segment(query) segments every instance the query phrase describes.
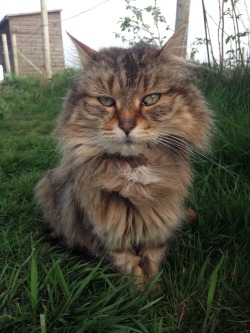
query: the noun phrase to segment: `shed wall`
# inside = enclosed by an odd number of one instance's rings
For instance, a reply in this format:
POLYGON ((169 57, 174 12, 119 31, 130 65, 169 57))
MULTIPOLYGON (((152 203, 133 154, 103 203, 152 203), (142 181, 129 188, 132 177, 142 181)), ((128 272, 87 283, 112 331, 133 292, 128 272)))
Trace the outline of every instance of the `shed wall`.
MULTIPOLYGON (((43 50, 43 40, 42 21, 40 13, 34 13, 34 14, 10 16, 7 22, 9 22, 9 30, 8 39, 11 64, 13 69, 13 58, 12 56, 10 36, 12 34, 16 34, 17 45, 17 49, 21 52, 18 56, 19 75, 39 75, 39 72, 31 65, 27 62, 21 54, 28 58, 31 62, 43 72, 45 68, 43 50)), ((52 73, 64 70, 64 60, 61 26, 60 12, 49 12, 48 14, 51 62, 52 73)), ((1 28, 0 33, 3 33, 1 28)))

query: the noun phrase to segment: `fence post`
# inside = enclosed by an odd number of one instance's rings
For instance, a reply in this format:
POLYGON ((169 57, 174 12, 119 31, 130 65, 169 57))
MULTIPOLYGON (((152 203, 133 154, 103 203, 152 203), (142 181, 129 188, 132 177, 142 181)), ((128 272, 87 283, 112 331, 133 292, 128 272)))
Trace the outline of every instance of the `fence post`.
POLYGON ((183 42, 182 50, 182 54, 185 58, 187 54, 187 44, 188 30, 189 20, 190 4, 190 0, 177 0, 176 11, 175 31, 177 31, 181 26, 186 25, 186 33, 183 42))
POLYGON ((51 78, 52 74, 51 67, 50 48, 49 37, 48 16, 45 0, 40 0, 41 2, 41 14, 42 18, 43 36, 44 54, 45 70, 45 74, 47 78, 51 78))
POLYGON ((10 62, 9 55, 7 40, 7 38, 6 34, 2 34, 2 38, 3 48, 5 64, 6 72, 9 73, 11 72, 10 62))
POLYGON ((16 34, 12 34, 11 37, 12 48, 13 56, 14 70, 14 74, 17 75, 19 74, 18 64, 17 47, 16 38, 16 34))

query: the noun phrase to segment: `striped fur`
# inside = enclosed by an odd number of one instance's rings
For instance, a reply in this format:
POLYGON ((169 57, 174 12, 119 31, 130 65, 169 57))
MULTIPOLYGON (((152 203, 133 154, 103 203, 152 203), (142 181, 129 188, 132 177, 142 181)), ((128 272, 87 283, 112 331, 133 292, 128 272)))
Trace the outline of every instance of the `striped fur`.
POLYGON ((187 79, 188 73, 192 66, 176 56, 174 46, 179 40, 178 33, 161 50, 155 47, 146 45, 129 48, 109 48, 95 51, 74 39, 82 59, 83 69, 67 95, 56 131, 62 156, 60 164, 57 168, 48 171, 36 186, 36 196, 54 236, 62 238, 68 247, 79 247, 97 257, 107 256, 118 270, 140 276, 143 283, 157 274, 170 238, 181 225, 185 217, 184 201, 187 196, 192 177, 189 156, 190 151, 194 149, 207 149, 211 124, 211 115, 200 92, 187 79), (160 94, 159 102, 148 106, 142 103, 143 98, 151 94, 160 94), (116 103, 110 107, 101 104, 98 97, 110 97, 116 103), (130 124, 126 134, 124 124, 130 124))

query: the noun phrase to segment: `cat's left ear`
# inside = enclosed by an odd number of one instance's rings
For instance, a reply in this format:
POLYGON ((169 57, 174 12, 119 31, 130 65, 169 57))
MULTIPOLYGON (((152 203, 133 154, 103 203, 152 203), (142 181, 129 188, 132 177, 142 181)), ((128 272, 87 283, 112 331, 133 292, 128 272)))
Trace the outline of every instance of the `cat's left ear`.
POLYGON ((83 65, 91 61, 91 59, 92 61, 94 56, 97 52, 86 45, 82 43, 74 37, 67 32, 68 35, 76 47, 78 51, 79 56, 82 64, 83 65))
POLYGON ((184 47, 187 36, 187 27, 188 26, 184 25, 179 28, 161 49, 160 56, 171 56, 171 55, 184 58, 185 56, 184 52, 185 48, 184 47))

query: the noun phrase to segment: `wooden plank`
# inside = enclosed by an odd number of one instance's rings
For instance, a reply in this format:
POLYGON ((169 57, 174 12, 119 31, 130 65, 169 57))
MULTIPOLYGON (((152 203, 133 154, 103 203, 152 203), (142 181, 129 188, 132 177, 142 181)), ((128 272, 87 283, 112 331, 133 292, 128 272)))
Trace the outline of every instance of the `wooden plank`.
POLYGON ((31 61, 19 50, 17 49, 18 54, 23 58, 35 69, 41 74, 43 74, 43 72, 31 61))
POLYGON ((13 56, 14 70, 14 74, 17 75, 19 74, 18 64, 17 49, 16 34, 12 34, 11 37, 12 50, 13 56))
POLYGON ((7 43, 7 39, 6 34, 2 34, 2 40, 4 56, 5 64, 6 68, 6 72, 9 73, 11 72, 10 62, 9 55, 8 47, 7 43))

